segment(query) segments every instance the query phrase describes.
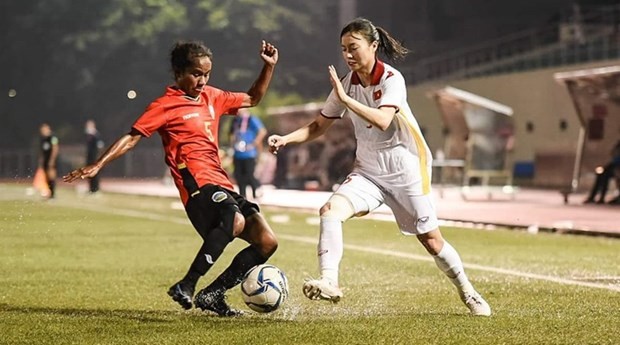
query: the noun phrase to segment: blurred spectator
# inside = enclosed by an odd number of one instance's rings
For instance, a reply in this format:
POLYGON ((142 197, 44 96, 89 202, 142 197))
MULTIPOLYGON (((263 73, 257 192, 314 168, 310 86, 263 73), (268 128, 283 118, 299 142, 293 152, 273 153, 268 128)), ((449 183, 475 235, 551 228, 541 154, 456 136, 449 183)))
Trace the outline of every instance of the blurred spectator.
MULTIPOLYGON (((612 151, 612 159, 603 167, 597 167, 596 172, 596 179, 592 189, 588 197, 583 203, 597 203, 601 204, 605 202, 605 198, 608 190, 609 181, 616 176, 616 183, 620 189, 618 183, 620 179, 620 139, 615 145, 612 151)), ((618 203, 618 197, 617 197, 609 203, 618 203)))
POLYGON ((57 173, 56 165, 58 154, 58 138, 53 135, 51 127, 47 123, 43 123, 40 127, 40 145, 39 168, 43 170, 49 190, 49 195, 47 195, 50 199, 55 197, 55 181, 57 173))
POLYGON ((263 124, 258 117, 251 115, 247 109, 242 108, 238 110, 238 115, 233 121, 230 128, 230 141, 233 147, 234 151, 233 163, 234 167, 234 176, 239 188, 239 194, 246 198, 246 189, 248 185, 251 187, 254 199, 257 199, 257 191, 261 184, 254 175, 257 159, 262 149, 262 142, 267 133, 263 124))
MULTIPOLYGON (((87 120, 85 124, 86 144, 86 165, 90 165, 95 163, 99 155, 100 150, 104 147, 104 143, 101 139, 94 120, 87 120)), ((95 193, 99 191, 99 174, 89 178, 89 193, 95 193)))

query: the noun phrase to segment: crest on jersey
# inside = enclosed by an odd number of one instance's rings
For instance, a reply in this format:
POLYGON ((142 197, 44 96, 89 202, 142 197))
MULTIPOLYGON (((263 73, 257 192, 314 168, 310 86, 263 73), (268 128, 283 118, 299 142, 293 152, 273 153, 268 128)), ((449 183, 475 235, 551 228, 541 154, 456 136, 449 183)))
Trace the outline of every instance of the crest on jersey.
POLYGON ((373 100, 376 101, 380 99, 382 95, 382 93, 381 89, 378 90, 373 93, 373 100))
POLYGON ((395 74, 391 71, 388 71, 387 74, 386 78, 385 78, 386 80, 395 74))
POLYGON ((212 196, 212 201, 216 202, 214 203, 219 203, 227 199, 228 198, 227 194, 221 191, 216 191, 212 196))

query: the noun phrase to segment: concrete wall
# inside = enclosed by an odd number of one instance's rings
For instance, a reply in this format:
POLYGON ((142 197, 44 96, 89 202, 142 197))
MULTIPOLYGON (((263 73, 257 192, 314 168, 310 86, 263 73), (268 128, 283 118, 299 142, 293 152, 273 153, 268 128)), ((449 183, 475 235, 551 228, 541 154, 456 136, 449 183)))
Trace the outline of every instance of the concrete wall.
MULTIPOLYGON (((479 95, 509 106, 513 108, 516 133, 515 148, 511 158, 513 162, 526 161, 530 162, 539 161, 534 184, 540 186, 555 187, 569 185, 571 177, 578 133, 580 125, 571 99, 565 86, 555 81, 554 73, 620 64, 620 59, 590 64, 576 65, 519 73, 448 82, 422 84, 409 88, 408 95, 410 104, 424 132, 429 145, 434 152, 443 146, 444 137, 442 133, 443 126, 438 108, 433 99, 426 96, 429 91, 450 85, 479 95), (563 119, 568 125, 565 130, 561 130, 560 123, 563 119), (533 124, 533 131, 527 131, 528 122, 533 124)), ((609 150, 603 150, 601 154, 604 160, 609 158, 609 150)))

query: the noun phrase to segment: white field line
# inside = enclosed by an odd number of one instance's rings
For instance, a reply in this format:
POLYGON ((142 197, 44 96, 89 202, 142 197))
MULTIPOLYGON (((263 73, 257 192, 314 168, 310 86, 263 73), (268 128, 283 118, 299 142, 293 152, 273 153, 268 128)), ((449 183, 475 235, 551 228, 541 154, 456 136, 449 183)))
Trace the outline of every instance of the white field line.
MULTIPOLYGON (((545 275, 523 272, 514 270, 476 264, 470 264, 464 263, 465 268, 470 269, 530 279, 552 282, 564 285, 569 285, 609 290, 620 292, 620 286, 615 286, 600 284, 584 281, 568 279, 545 275)), ((188 219, 159 215, 152 213, 130 210, 109 208, 105 208, 95 205, 74 204, 62 203, 57 206, 64 206, 98 212, 125 216, 160 221, 165 221, 178 224, 189 225, 190 223, 188 219)), ((428 255, 420 255, 372 247, 347 244, 343 247, 349 250, 413 260, 431 262, 435 261, 428 255)), ((301 243, 316 245, 318 238, 278 233, 278 238, 301 243)))
MULTIPOLYGON (((611 290, 620 292, 620 286, 612 286, 576 280, 560 278, 551 276, 530 273, 513 270, 475 264, 470 264, 464 263, 465 268, 470 269, 495 273, 531 279, 553 282, 565 285, 571 285, 611 290)), ((372 247, 344 244, 345 249, 400 258, 409 259, 420 261, 435 262, 430 255, 420 255, 372 247)), ((278 238, 316 245, 318 240, 317 238, 313 238, 293 235, 278 234, 278 238)))

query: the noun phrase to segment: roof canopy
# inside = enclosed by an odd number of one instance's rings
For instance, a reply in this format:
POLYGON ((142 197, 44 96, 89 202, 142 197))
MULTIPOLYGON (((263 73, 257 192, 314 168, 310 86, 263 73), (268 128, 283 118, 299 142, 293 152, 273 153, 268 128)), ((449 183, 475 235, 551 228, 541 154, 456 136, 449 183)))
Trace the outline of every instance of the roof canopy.
POLYGON ((587 94, 598 97, 604 100, 610 100, 620 104, 620 65, 602 67, 555 73, 554 76, 555 80, 568 86, 571 92, 584 92, 587 94))
POLYGON ((513 116, 513 110, 511 107, 480 96, 451 86, 445 86, 447 87, 438 90, 434 92, 434 95, 444 98, 449 98, 481 107, 491 110, 497 113, 502 114, 509 116, 513 116))

